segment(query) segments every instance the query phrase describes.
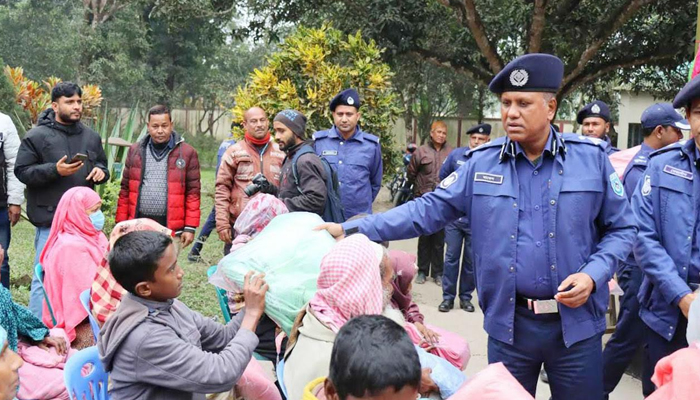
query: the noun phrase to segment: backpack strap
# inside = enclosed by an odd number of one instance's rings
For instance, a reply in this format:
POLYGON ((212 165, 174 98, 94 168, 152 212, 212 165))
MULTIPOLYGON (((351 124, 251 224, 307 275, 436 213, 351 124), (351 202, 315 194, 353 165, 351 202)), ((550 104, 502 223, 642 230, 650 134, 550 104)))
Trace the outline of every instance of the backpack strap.
POLYGON ((299 180, 297 164, 298 160, 302 155, 310 153, 316 154, 312 147, 307 144, 303 144, 300 148, 294 155, 292 159, 292 169, 294 181, 298 191, 302 194, 304 194, 300 186, 300 182, 299 180))

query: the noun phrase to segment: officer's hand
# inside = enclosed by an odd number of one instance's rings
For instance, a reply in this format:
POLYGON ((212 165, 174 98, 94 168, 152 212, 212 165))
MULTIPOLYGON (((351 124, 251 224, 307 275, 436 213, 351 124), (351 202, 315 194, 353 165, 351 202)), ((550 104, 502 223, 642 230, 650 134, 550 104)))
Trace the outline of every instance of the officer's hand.
POLYGON ((71 164, 67 163, 66 164, 67 156, 63 156, 57 163, 56 165, 58 173, 63 177, 72 175, 82 168, 84 162, 80 161, 71 164))
POLYGON ((586 303, 594 288, 594 281, 587 273, 576 273, 569 276, 559 285, 558 289, 559 293, 554 296, 555 300, 564 305, 571 308, 576 308, 586 303), (572 289, 567 290, 570 286, 572 289))
POLYGON ((325 230, 329 232, 336 240, 340 240, 345 238, 345 234, 344 230, 340 224, 334 223, 327 223, 320 225, 313 229, 318 231, 325 230))
POLYGON ((190 232, 183 232, 180 237, 180 240, 183 248, 189 246, 194 240, 194 233, 190 232))
POLYGON ((682 297, 679 303, 679 307, 683 313, 686 318, 688 318, 689 314, 690 307, 693 301, 696 299, 697 295, 696 293, 686 294, 683 298, 682 297))
POLYGON ((227 230, 219 231, 218 233, 219 237, 224 243, 228 244, 232 243, 231 229, 225 229, 227 230))
POLYGON ((93 169, 87 177, 86 180, 89 181, 91 180, 96 183, 102 181, 105 177, 105 173, 100 168, 96 167, 93 168, 93 169))
POLYGON ((11 225, 13 227, 19 222, 21 213, 21 206, 17 205, 10 205, 8 208, 8 214, 11 225))

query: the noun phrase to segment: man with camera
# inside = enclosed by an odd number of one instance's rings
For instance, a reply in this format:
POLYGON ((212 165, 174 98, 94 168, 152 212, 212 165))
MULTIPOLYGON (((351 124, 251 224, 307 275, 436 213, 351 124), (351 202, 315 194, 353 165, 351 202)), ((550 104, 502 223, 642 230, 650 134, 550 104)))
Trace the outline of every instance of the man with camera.
POLYGON ((245 131, 245 138, 231 146, 226 150, 217 174, 215 195, 216 225, 217 232, 221 240, 225 242, 224 255, 229 253, 233 237, 233 225, 251 197, 257 193, 266 193, 276 195, 280 177, 281 168, 285 155, 271 138, 267 116, 264 110, 258 107, 252 107, 244 113, 243 127, 245 131))

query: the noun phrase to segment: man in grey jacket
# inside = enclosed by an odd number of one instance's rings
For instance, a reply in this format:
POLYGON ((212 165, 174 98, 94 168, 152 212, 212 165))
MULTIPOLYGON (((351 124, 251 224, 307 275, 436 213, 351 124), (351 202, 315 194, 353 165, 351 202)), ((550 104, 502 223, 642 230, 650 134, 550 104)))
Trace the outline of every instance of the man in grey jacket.
POLYGON ((0 243, 6 254, 0 269, 0 282, 4 287, 9 289, 10 275, 9 258, 7 254, 11 239, 11 227, 15 226, 20 218, 21 206, 24 202, 24 193, 25 185, 15 176, 14 171, 20 140, 16 128, 9 116, 0 112, 0 165, 0 243))
POLYGON ((110 375, 112 386, 110 392, 112 400, 156 400, 204 400, 206 394, 230 391, 239 379, 249 362, 259 340, 254 332, 264 310, 267 285, 262 276, 252 276, 252 271, 246 276, 243 289, 246 308, 225 326, 203 316, 176 299, 183 286, 183 271, 177 263, 177 250, 170 237, 152 231, 137 231, 125 235, 117 240, 110 254, 109 262, 114 278, 128 291, 115 314, 106 321, 98 340, 100 359, 110 375))

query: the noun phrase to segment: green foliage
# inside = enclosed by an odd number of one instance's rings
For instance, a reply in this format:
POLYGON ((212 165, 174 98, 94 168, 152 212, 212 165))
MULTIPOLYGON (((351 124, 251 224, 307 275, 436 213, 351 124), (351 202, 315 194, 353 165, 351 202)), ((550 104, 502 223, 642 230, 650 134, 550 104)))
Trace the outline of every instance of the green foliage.
MULTIPOLYGON (((328 128, 332 123, 328 105, 333 96, 345 88, 357 88, 363 102, 361 123, 362 129, 380 137, 385 171, 393 171, 397 152, 394 147, 391 129, 400 111, 397 95, 391 84, 392 74, 388 65, 381 61, 382 50, 372 41, 365 41, 359 32, 347 36, 335 29, 324 26, 318 29, 300 27, 280 45, 280 50, 268 57, 266 66, 256 69, 245 86, 239 88, 235 96, 236 106, 231 110, 236 122, 242 122, 244 111, 253 106, 260 106, 273 116, 281 110, 289 108, 298 110, 308 116, 307 128, 310 132, 328 128)), ((240 128, 235 133, 242 135, 240 128)))
POLYGON ((208 135, 192 135, 185 133, 184 135, 185 141, 196 149, 201 168, 214 168, 216 164, 218 149, 220 145, 220 141, 215 137, 208 135))
POLYGON ((115 224, 115 220, 118 198, 120 190, 120 180, 109 179, 111 180, 99 186, 98 186, 102 203, 102 211, 105 215, 105 226, 103 230, 105 232, 111 232, 115 224))

